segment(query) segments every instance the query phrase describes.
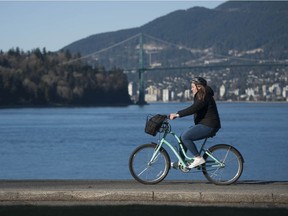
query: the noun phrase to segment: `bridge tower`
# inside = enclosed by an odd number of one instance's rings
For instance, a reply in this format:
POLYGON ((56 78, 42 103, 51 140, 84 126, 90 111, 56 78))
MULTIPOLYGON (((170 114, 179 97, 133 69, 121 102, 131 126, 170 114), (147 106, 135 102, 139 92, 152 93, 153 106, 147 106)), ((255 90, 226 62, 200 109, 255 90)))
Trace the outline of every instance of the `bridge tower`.
POLYGON ((145 93, 144 76, 145 68, 144 68, 143 51, 143 35, 141 32, 139 39, 139 66, 138 70, 139 78, 139 82, 138 86, 139 90, 139 96, 137 104, 140 105, 144 105, 148 103, 145 100, 145 93))

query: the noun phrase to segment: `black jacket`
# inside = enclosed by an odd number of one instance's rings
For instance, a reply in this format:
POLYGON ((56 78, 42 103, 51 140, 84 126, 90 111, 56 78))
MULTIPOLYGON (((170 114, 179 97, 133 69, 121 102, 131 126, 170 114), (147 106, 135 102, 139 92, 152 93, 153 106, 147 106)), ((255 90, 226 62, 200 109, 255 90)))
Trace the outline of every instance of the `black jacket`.
POLYGON ((221 125, 219 116, 216 104, 214 98, 213 99, 214 94, 213 90, 208 86, 206 88, 206 95, 203 101, 196 98, 197 92, 194 98, 194 102, 191 106, 177 112, 179 115, 179 117, 182 117, 194 114, 194 123, 197 124, 202 124, 212 128, 221 128, 221 125))

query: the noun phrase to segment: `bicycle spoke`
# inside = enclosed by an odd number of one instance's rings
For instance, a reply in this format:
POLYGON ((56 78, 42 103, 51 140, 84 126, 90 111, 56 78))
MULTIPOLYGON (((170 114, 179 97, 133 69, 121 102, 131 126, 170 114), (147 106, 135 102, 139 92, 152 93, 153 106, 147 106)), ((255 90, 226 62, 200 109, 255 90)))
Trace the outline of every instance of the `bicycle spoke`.
POLYGON ((225 163, 226 160, 230 151, 230 148, 229 148, 226 153, 224 159, 223 158, 222 163, 225 163))
POLYGON ((140 176, 150 167, 147 167, 142 171, 136 176, 140 176))

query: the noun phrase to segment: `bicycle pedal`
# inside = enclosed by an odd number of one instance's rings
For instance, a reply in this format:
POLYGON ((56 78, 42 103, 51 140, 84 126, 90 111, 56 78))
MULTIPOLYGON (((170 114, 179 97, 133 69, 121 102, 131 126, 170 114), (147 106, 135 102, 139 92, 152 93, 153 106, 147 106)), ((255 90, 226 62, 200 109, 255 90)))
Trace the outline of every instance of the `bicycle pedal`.
POLYGON ((171 162, 171 163, 170 167, 174 169, 178 169, 179 167, 179 163, 177 162, 171 162))

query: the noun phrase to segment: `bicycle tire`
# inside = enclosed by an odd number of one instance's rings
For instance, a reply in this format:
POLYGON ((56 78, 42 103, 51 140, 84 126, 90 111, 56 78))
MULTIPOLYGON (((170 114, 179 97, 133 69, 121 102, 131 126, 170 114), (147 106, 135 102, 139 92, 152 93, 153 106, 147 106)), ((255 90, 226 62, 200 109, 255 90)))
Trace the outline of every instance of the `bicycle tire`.
POLYGON ((132 152, 130 157, 129 160, 129 168, 130 172, 134 179, 143 184, 156 184, 162 181, 167 175, 170 169, 170 158, 167 152, 164 148, 159 149, 159 153, 153 163, 148 164, 154 152, 157 145, 158 144, 151 143, 149 144, 144 144, 138 147, 132 152))
POLYGON ((243 165, 244 161, 242 155, 237 149, 230 145, 224 144, 219 144, 213 146, 208 149, 208 152, 214 157, 222 163, 222 167, 217 163, 205 153, 202 157, 205 159, 206 163, 202 165, 202 171, 207 180, 217 185, 229 185, 235 183, 240 177, 243 171, 243 165))

